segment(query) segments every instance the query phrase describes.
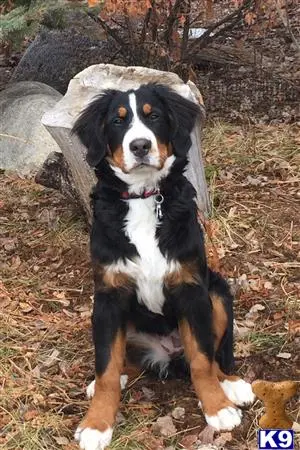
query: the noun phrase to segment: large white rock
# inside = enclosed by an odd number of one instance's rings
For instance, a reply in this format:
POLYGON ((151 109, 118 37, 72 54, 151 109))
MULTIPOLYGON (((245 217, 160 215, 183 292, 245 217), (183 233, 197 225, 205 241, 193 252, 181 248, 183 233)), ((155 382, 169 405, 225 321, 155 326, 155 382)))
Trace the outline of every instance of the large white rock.
MULTIPOLYGON (((63 98, 50 110, 43 115, 42 122, 52 135, 59 143, 72 171, 76 179, 86 175, 87 170, 77 170, 82 163, 79 159, 79 152, 84 158, 85 152, 75 136, 70 136, 69 131, 72 127, 78 115, 94 97, 106 89, 118 89, 124 91, 137 88, 142 84, 156 82, 170 86, 180 94, 202 106, 203 116, 205 112, 202 97, 194 83, 190 81, 186 84, 175 74, 137 66, 125 67, 108 64, 99 64, 88 67, 71 80, 67 91, 63 98), (76 145, 76 152, 73 150, 76 145)), ((192 147, 189 154, 190 162, 186 173, 187 177, 193 184, 197 191, 199 207, 205 212, 209 211, 209 203, 201 154, 201 120, 199 119, 192 134, 192 147)), ((78 189, 83 192, 83 199, 87 201, 87 195, 86 184, 93 179, 85 177, 85 180, 79 179, 78 189)))
POLYGON ((55 141, 47 131, 41 124, 41 118, 47 110, 53 108, 56 103, 61 99, 62 95, 52 88, 44 84, 37 82, 19 82, 11 85, 6 89, 0 92, 0 109, 1 113, 0 126, 0 168, 12 170, 24 175, 36 172, 44 162, 50 152, 56 151, 60 151, 59 147, 55 141))

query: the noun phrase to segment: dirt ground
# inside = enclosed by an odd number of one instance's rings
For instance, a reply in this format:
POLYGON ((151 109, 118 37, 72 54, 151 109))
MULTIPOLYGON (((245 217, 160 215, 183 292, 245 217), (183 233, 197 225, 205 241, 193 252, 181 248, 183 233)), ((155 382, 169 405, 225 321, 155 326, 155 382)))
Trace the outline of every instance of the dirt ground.
MULTIPOLYGON (((93 378, 93 353, 90 323, 92 284, 89 260, 87 228, 77 208, 56 192, 37 185, 31 180, 18 178, 15 174, 2 173, 0 194, 1 230, 0 248, 2 280, 0 286, 0 385, 1 392, 0 415, 0 448, 7 450, 69 450, 77 448, 73 441, 73 432, 88 407, 85 391, 86 384, 93 378)), ((208 234, 207 247, 211 264, 226 274, 235 293, 237 371, 249 381, 259 378, 270 380, 299 379, 299 345, 300 341, 299 284, 300 251, 299 244, 299 124, 270 126, 235 126, 216 122, 206 126, 204 144, 206 156, 206 171, 213 203, 212 216, 207 225, 208 234)), ((242 425, 231 433, 213 434, 205 423, 190 383, 179 381, 159 381, 143 377, 134 381, 124 393, 117 425, 111 449, 147 450, 172 449, 197 449, 200 442, 209 442, 217 448, 234 449, 256 449, 257 422, 263 410, 260 401, 244 412, 242 425), (173 420, 175 427, 167 439, 155 433, 152 428, 158 417, 167 415, 177 406, 185 408, 185 416, 173 420)), ((295 398, 288 406, 288 411, 295 421, 300 421, 299 409, 295 398)))

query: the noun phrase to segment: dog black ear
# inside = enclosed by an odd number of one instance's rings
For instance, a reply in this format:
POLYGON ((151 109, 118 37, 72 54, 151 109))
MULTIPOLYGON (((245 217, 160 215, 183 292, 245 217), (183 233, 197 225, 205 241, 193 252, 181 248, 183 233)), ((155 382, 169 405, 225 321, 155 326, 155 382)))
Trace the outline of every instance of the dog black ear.
POLYGON ((167 109, 172 130, 173 130, 171 141, 173 147, 173 151, 176 156, 182 157, 186 157, 192 143, 190 134, 194 127, 197 118, 201 111, 199 105, 187 99, 165 86, 157 84, 158 85, 153 85, 154 92, 158 95, 160 99, 164 104, 167 109))
POLYGON ((105 156, 107 151, 107 143, 104 132, 105 120, 111 102, 115 96, 115 95, 121 91, 113 90, 107 90, 90 103, 81 113, 74 125, 71 132, 76 134, 87 149, 87 155, 86 157, 88 164, 94 167, 98 165, 105 156))

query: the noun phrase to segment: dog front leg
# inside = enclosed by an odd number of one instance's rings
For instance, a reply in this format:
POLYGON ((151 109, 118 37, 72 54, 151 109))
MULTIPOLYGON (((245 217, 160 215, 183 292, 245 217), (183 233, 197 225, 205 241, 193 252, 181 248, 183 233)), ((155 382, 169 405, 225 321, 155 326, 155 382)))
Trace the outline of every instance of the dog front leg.
POLYGON ((120 399, 120 377, 122 373, 125 355, 126 302, 126 298, 123 298, 122 293, 116 289, 112 289, 108 291, 96 292, 94 302, 94 306, 92 318, 93 336, 95 348, 95 367, 96 371, 94 393, 88 412, 76 431, 75 438, 79 441, 81 449, 90 450, 103 450, 110 444, 112 436, 115 419, 118 410, 120 399))
POLYGON ((194 387, 204 413, 208 424, 219 430, 225 429, 230 430, 241 423, 241 413, 226 396, 219 382, 218 377, 217 368, 215 362, 215 337, 213 325, 213 310, 211 300, 205 287, 199 284, 183 284, 172 290, 173 301, 175 302, 180 333, 185 352, 186 358, 190 365, 191 376, 194 387))

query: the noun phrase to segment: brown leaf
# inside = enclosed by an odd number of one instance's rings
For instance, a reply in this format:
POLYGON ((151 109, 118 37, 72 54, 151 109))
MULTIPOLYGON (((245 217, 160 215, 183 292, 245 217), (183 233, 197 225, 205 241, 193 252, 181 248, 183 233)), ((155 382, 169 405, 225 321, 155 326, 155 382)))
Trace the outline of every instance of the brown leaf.
POLYGON ((144 397, 148 400, 152 400, 155 395, 155 392, 152 390, 146 387, 142 387, 142 391, 144 395, 144 397))
POLYGON ((69 440, 65 437, 57 437, 53 436, 54 440, 56 441, 58 445, 67 445, 69 444, 69 440))
POLYGON ((33 309, 33 307, 29 304, 24 302, 20 302, 19 305, 20 308, 24 314, 26 314, 32 311, 33 309))
POLYGON ((249 12, 246 13, 244 18, 245 22, 248 26, 253 25, 255 23, 257 16, 254 12, 249 11, 249 12))
POLYGON ((283 311, 279 311, 275 313, 274 312, 273 317, 274 321, 279 321, 285 316, 285 312, 283 311))
POLYGON ((58 362, 58 356, 60 352, 58 350, 54 349, 49 356, 43 363, 43 366, 48 368, 54 365, 58 362))
POLYGON ((209 425, 208 425, 199 433, 198 437, 202 444, 210 444, 214 442, 214 436, 216 432, 215 428, 209 425))
POLYGON ((180 445, 184 448, 188 450, 189 450, 194 448, 194 444, 197 442, 198 438, 198 436, 196 435, 190 435, 183 437, 180 441, 180 445))
POLYGON ((161 434, 162 436, 169 437, 176 433, 176 428, 171 417, 169 416, 165 416, 163 417, 159 417, 155 423, 153 425, 153 431, 158 434, 161 434))
POLYGON ((30 421, 32 420, 40 414, 39 411, 31 409, 32 410, 28 410, 24 415, 24 420, 26 421, 30 421))
POLYGON ((289 320, 288 325, 288 331, 291 336, 296 336, 300 335, 300 320, 289 320))
POLYGON ((171 413, 173 418, 177 420, 178 420, 182 419, 185 415, 185 408, 181 407, 177 407, 173 409, 172 413, 171 413))
POLYGON ((232 433, 230 432, 223 432, 225 433, 221 433, 220 436, 215 439, 214 443, 219 446, 219 445, 223 447, 224 447, 226 443, 231 441, 232 439, 232 433))
POLYGON ((17 269, 21 264, 21 260, 19 256, 17 255, 15 256, 13 256, 11 262, 11 269, 17 269))

